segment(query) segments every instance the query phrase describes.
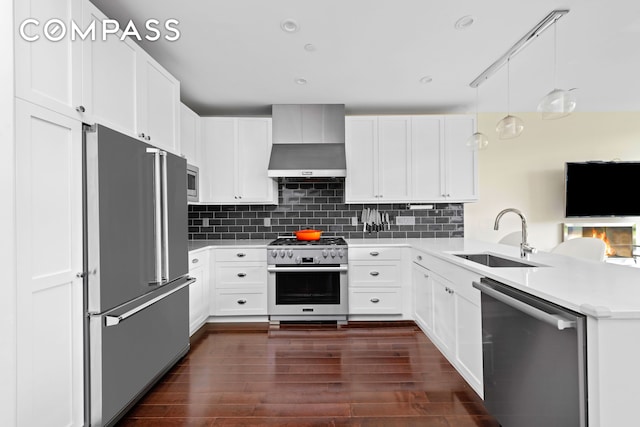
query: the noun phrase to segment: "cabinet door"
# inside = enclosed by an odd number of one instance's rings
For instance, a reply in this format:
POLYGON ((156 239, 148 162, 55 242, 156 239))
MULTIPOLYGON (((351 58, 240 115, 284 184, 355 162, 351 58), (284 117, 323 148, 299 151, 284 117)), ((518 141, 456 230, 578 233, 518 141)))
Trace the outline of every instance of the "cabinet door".
POLYGON ((137 94, 138 104, 138 135, 151 144, 175 154, 180 154, 179 140, 180 132, 180 86, 178 81, 152 58, 143 51, 139 49, 138 54, 137 94))
POLYGON ((406 202, 410 200, 411 177, 410 152, 410 117, 378 117, 378 189, 377 198, 379 202, 406 202))
POLYGON ((376 117, 346 117, 346 136, 345 140, 346 150, 347 173, 345 185, 345 199, 347 203, 370 202, 377 203, 378 186, 377 165, 378 160, 377 151, 377 142, 378 134, 376 117))
POLYGON ((443 142, 442 130, 444 125, 441 117, 435 117, 424 116, 411 118, 411 136, 412 154, 411 158, 412 172, 412 200, 418 202, 425 202, 438 201, 444 199, 445 189, 445 180, 443 142))
POLYGON ((82 23, 82 9, 81 0, 15 0, 15 27, 18 32, 15 37, 16 79, 16 96, 73 118, 82 119, 82 113, 75 111, 81 105, 82 75, 82 40, 72 41, 69 30, 70 22, 82 23), (49 26, 45 31, 47 22, 52 19, 58 19, 64 23, 64 28, 57 24, 49 26), (37 41, 28 41, 19 34, 22 23, 25 35, 30 38, 38 37, 37 41), (37 19, 39 24, 28 23, 25 19, 37 19), (50 41, 51 35, 55 38, 62 37, 59 41, 50 41))
POLYGON ((17 233, 20 237, 17 242, 17 407, 18 424, 26 426, 83 426, 83 282, 77 275, 83 269, 82 223, 82 132, 81 122, 21 100, 16 101, 16 211, 17 233))
POLYGON ((202 202, 221 203, 238 203, 235 179, 237 169, 236 156, 236 120, 232 118, 203 118, 203 156, 201 173, 202 177, 200 181, 203 185, 202 202))
POLYGON ((199 252, 189 255, 189 276, 195 278, 197 281, 190 285, 189 292, 189 310, 190 336, 197 331, 208 316, 209 310, 209 285, 208 280, 209 276, 208 271, 208 252, 199 252))
POLYGON ((200 167, 201 125, 200 117, 193 111, 183 104, 181 104, 181 116, 180 125, 181 131, 180 144, 182 155, 186 157, 188 163, 200 167))
POLYGON ((451 284, 447 281, 432 273, 429 275, 433 285, 434 316, 433 327, 434 337, 442 347, 442 352, 448 355, 452 354, 455 343, 455 307, 451 284))
MULTIPOLYGON (((102 29, 101 25, 96 25, 96 32, 95 41, 83 43, 83 56, 82 103, 86 110, 87 121, 91 123, 99 123, 126 134, 136 136, 138 113, 136 109, 136 96, 137 52, 141 49, 128 38, 122 42, 119 37, 112 35, 103 40, 102 29)), ((92 22, 100 23, 107 17, 91 3, 87 1, 83 3, 83 21, 85 28, 92 22)))
POLYGON ((444 122, 445 156, 446 184, 446 195, 447 199, 458 201, 478 200, 478 186, 477 179, 478 175, 477 164, 477 152, 468 148, 465 143, 469 137, 474 131, 474 118, 469 116, 462 116, 458 117, 445 117, 444 122))
POLYGON ((413 267, 413 277, 414 299, 415 308, 414 310, 416 319, 419 323, 426 331, 431 332, 433 329, 433 282, 429 275, 430 272, 426 269, 415 264, 413 267))
POLYGON ((269 161, 271 150, 271 119, 265 118, 239 118, 237 124, 237 152, 238 158, 237 181, 238 192, 237 196, 242 203, 270 203, 277 204, 276 181, 267 175, 269 161))
POLYGON ((456 310, 456 352, 457 366, 464 371, 462 374, 471 383, 475 390, 483 391, 482 329, 482 321, 480 303, 480 294, 477 300, 471 300, 457 292, 454 295, 456 310))

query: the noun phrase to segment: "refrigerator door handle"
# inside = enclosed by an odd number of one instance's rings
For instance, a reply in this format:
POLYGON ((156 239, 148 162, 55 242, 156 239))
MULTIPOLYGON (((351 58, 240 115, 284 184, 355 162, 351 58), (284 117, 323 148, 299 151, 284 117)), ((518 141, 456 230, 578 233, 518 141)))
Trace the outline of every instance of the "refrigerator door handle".
POLYGON ((164 151, 160 151, 160 155, 162 159, 162 226, 163 270, 164 277, 162 276, 163 281, 168 281, 170 277, 169 268, 169 249, 168 245, 169 237, 169 221, 168 214, 169 210, 168 205, 168 184, 167 176, 168 172, 167 165, 167 153, 164 151))
POLYGON ((162 264, 163 260, 162 247, 162 231, 163 233, 162 220, 161 173, 160 150, 155 148, 147 148, 145 152, 152 154, 154 163, 153 171, 154 189, 154 249, 155 255, 154 276, 154 280, 151 284, 155 285, 162 282, 162 264))
POLYGON ((124 313, 115 315, 105 315, 105 326, 108 327, 117 325, 128 318, 144 310, 154 304, 160 301, 178 291, 195 282, 197 280, 194 278, 189 278, 186 282, 169 291, 150 300, 124 313))

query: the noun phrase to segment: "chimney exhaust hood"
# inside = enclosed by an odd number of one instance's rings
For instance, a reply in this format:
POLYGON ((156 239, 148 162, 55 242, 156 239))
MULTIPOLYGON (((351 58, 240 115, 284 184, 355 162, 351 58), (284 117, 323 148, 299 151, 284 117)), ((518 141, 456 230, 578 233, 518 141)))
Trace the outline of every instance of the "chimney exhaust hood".
POLYGON ((272 149, 268 169, 268 176, 273 178, 302 177, 346 177, 345 128, 345 106, 341 104, 278 104, 272 106, 272 149))

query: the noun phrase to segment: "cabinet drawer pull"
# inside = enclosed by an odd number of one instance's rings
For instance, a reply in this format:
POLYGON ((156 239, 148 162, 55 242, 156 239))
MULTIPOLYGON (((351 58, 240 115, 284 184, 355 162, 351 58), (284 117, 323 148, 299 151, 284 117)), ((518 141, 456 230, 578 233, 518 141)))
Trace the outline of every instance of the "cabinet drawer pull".
POLYGON ((237 257, 240 257, 241 258, 246 256, 246 254, 244 253, 237 253, 237 257))
POLYGON ((237 276, 241 278, 242 278, 246 277, 246 273, 238 273, 237 276))
POLYGON ((138 136, 143 139, 145 138, 145 134, 144 133, 140 133, 138 136))
POLYGON ((423 257, 422 259, 422 256, 418 255, 416 259, 419 261, 422 261, 423 257))
POLYGON ((243 305, 247 303, 247 300, 245 299, 241 299, 236 302, 240 305, 243 305))
POLYGON ((80 105, 75 108, 76 111, 80 113, 84 113, 86 110, 84 106, 80 105))
POLYGON ((379 275, 380 273, 377 271, 371 271, 370 274, 371 276, 375 276, 374 277, 379 275))
POLYGON ((194 264, 199 262, 199 259, 198 258, 194 258, 192 261, 193 264, 194 262, 194 264))
POLYGON ((379 252, 375 251, 370 252, 370 255, 373 256, 378 256, 379 254, 379 252))
POLYGON ((378 303, 379 303, 380 299, 379 301, 379 298, 371 298, 370 301, 375 304, 378 303))

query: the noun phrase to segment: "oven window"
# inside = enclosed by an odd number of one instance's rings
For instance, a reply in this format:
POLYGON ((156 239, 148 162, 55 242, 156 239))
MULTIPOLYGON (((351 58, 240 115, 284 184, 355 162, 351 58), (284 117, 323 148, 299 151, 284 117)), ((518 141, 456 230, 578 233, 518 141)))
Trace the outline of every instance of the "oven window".
POLYGON ((276 275, 276 305, 290 305, 313 304, 329 305, 340 304, 340 272, 278 272, 276 275))

